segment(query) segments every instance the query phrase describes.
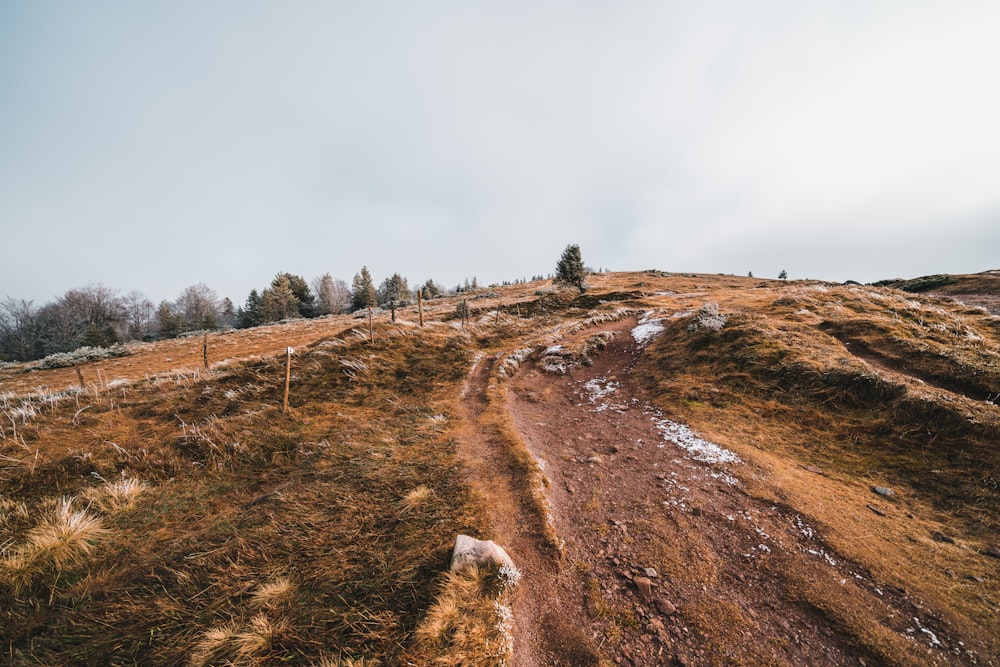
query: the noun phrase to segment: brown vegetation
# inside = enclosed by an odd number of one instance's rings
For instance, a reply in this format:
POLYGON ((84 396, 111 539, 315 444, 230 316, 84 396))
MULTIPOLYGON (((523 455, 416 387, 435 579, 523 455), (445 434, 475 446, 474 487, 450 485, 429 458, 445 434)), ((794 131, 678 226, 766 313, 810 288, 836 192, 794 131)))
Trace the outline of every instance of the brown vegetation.
MULTIPOLYGON (((564 346, 551 357, 573 376, 599 359, 612 337, 601 333, 651 309, 665 329, 623 373, 635 395, 739 455, 749 465, 744 500, 808 518, 830 549, 891 595, 899 610, 920 604, 951 644, 946 650, 915 643, 862 583, 844 587, 774 557, 759 586, 781 590, 792 608, 825 628, 832 646, 879 664, 991 663, 1000 659, 995 630, 1000 619, 1000 561, 986 555, 998 546, 1000 491, 1000 325, 988 312, 944 298, 879 287, 648 272, 591 276, 586 294, 535 283, 466 296, 470 323, 462 329, 453 298, 425 303, 426 328, 417 326, 415 308, 399 309, 395 325, 383 315, 370 342, 366 323, 341 316, 210 335, 210 368, 203 369, 200 337, 143 345, 129 357, 95 362, 76 368, 23 372, 17 365, 0 369, 0 639, 10 664, 288 664, 313 665, 476 664, 476 643, 500 661, 503 622, 515 629, 516 664, 568 660, 573 639, 554 644, 517 634, 525 622, 547 628, 552 619, 518 619, 518 611, 545 612, 536 591, 573 598, 565 613, 585 614, 589 603, 603 637, 575 642, 592 660, 612 663, 648 631, 633 609, 600 586, 584 553, 562 550, 560 493, 507 408, 510 379, 555 343, 564 346), (515 561, 532 561, 531 573, 556 583, 521 582, 510 621, 477 575, 445 575, 449 550, 458 532, 507 543, 515 539, 497 513, 501 487, 522 526, 515 561), (497 478, 472 480, 465 443, 472 436, 487 449, 497 478), (289 415, 281 415, 285 347, 294 347, 289 415), (719 329, 695 325, 699 310, 710 301, 726 321, 719 329), (473 368, 482 374, 474 397, 461 395, 473 368), (872 486, 891 487, 896 495, 888 500, 871 494, 872 486)), ((741 601, 724 598, 720 595, 681 607, 672 621, 698 632, 725 617, 729 633, 710 633, 709 656, 727 656, 755 625, 741 601)), ((678 597, 684 595, 684 553, 675 552, 661 519, 695 534, 699 526, 668 516, 648 516, 642 547, 665 566, 676 562, 678 597)), ((758 660, 783 654, 775 635, 740 655, 758 660)), ((598 531, 607 531, 607 509, 595 493, 587 501, 598 531)), ((518 399, 549 407, 554 394, 522 392, 518 399)), ((712 555, 722 579, 726 555, 712 555)), ((665 654, 683 654, 685 638, 665 654)))

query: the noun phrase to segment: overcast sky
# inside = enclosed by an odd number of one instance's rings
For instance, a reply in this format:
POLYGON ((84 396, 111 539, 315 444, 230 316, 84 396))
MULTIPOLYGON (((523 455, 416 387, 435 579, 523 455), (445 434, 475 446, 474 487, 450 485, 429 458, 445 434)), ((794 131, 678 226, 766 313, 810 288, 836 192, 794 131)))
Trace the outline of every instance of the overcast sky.
POLYGON ((376 281, 398 271, 414 284, 432 278, 450 287, 474 275, 484 284, 550 272, 567 243, 578 243, 591 267, 745 274, 860 281, 1000 269, 1000 2, 838 1, 473 2, 195 1, 134 2, 1 0, 0 13, 0 294, 46 303, 70 288, 94 283, 173 300, 185 286, 202 281, 238 305, 281 270, 312 278, 325 272, 349 281, 366 264, 376 281))

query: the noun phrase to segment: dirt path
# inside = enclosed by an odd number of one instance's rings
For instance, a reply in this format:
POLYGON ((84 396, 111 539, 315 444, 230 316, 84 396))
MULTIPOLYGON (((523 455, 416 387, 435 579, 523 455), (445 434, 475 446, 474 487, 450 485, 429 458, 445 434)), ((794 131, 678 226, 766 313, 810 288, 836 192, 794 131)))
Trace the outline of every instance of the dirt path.
POLYGON ((534 667, 551 666, 584 667, 597 664, 597 655, 587 637, 581 633, 582 603, 563 595, 559 565, 545 544, 544 524, 531 505, 529 482, 518 465, 502 430, 497 427, 495 416, 502 413, 503 406, 490 406, 486 393, 489 375, 498 357, 483 357, 478 359, 462 393, 459 409, 462 422, 459 432, 459 454, 470 474, 473 488, 486 500, 490 508, 489 524, 493 527, 494 539, 509 552, 524 577, 514 599, 515 637, 513 667, 534 667))
POLYGON ((867 571, 845 560, 822 541, 821 531, 793 510, 749 495, 745 482, 758 474, 732 453, 697 438, 650 407, 630 381, 629 371, 641 352, 628 334, 635 321, 614 325, 615 339, 593 364, 560 376, 543 373, 535 364, 526 364, 512 382, 506 406, 531 453, 543 462, 557 531, 567 544, 561 573, 548 563, 531 557, 531 543, 510 524, 513 550, 520 553, 531 592, 516 613, 521 623, 517 630, 534 648, 533 656, 519 653, 515 665, 588 663, 537 661, 544 652, 537 630, 546 613, 559 613, 583 635, 580 640, 617 664, 652 665, 750 664, 853 665, 879 663, 843 629, 850 617, 831 622, 829 609, 821 610, 806 602, 815 586, 844 587, 847 611, 860 603, 866 613, 879 615, 887 627, 934 651, 928 662, 950 662, 948 629, 909 602, 904 592, 878 585, 867 571))

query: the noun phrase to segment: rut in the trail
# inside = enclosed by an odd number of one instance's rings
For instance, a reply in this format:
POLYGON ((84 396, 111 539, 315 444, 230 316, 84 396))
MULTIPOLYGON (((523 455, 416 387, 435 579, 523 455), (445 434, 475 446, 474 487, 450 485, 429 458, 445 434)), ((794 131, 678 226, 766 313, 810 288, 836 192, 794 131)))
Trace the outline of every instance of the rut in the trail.
POLYGON ((507 549, 523 576, 514 600, 515 639, 512 667, 573 666, 598 665, 597 655, 587 637, 581 634, 583 614, 581 605, 566 597, 561 590, 559 566, 546 542, 544 523, 531 499, 531 479, 526 476, 515 452, 520 443, 512 441, 511 432, 504 432, 503 423, 507 418, 502 406, 491 405, 486 392, 490 373, 498 357, 478 358, 463 391, 460 406, 462 425, 459 435, 460 454, 469 472, 473 487, 485 500, 490 509, 489 522, 495 540, 507 549))

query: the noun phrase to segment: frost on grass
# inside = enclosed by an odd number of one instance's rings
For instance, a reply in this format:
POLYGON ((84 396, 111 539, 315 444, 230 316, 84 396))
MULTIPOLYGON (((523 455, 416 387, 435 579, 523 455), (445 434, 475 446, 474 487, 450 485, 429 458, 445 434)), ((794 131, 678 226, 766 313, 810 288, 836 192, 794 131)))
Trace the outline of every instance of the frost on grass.
POLYGON ((513 376, 524 362, 534 353, 535 348, 528 347, 517 350, 505 356, 499 365, 498 370, 498 375, 504 378, 508 378, 513 376))
POLYGON ((652 317, 654 311, 649 311, 642 316, 637 326, 632 329, 631 334, 637 345, 641 348, 645 347, 659 336, 664 330, 662 323, 663 319, 657 319, 652 317))
POLYGON ((688 331, 695 332, 700 330, 719 331, 724 327, 728 320, 727 316, 719 312, 718 304, 714 302, 705 302, 688 326, 688 331))
POLYGON ((56 353, 48 356, 28 366, 27 369, 38 370, 67 367, 87 362, 131 355, 132 351, 128 346, 121 344, 115 344, 109 347, 82 347, 70 352, 56 353))
POLYGON ((688 426, 669 420, 655 413, 653 421, 665 440, 673 443, 687 451, 692 459, 707 463, 741 463, 741 459, 733 452, 718 445, 705 440, 695 435, 688 426))

